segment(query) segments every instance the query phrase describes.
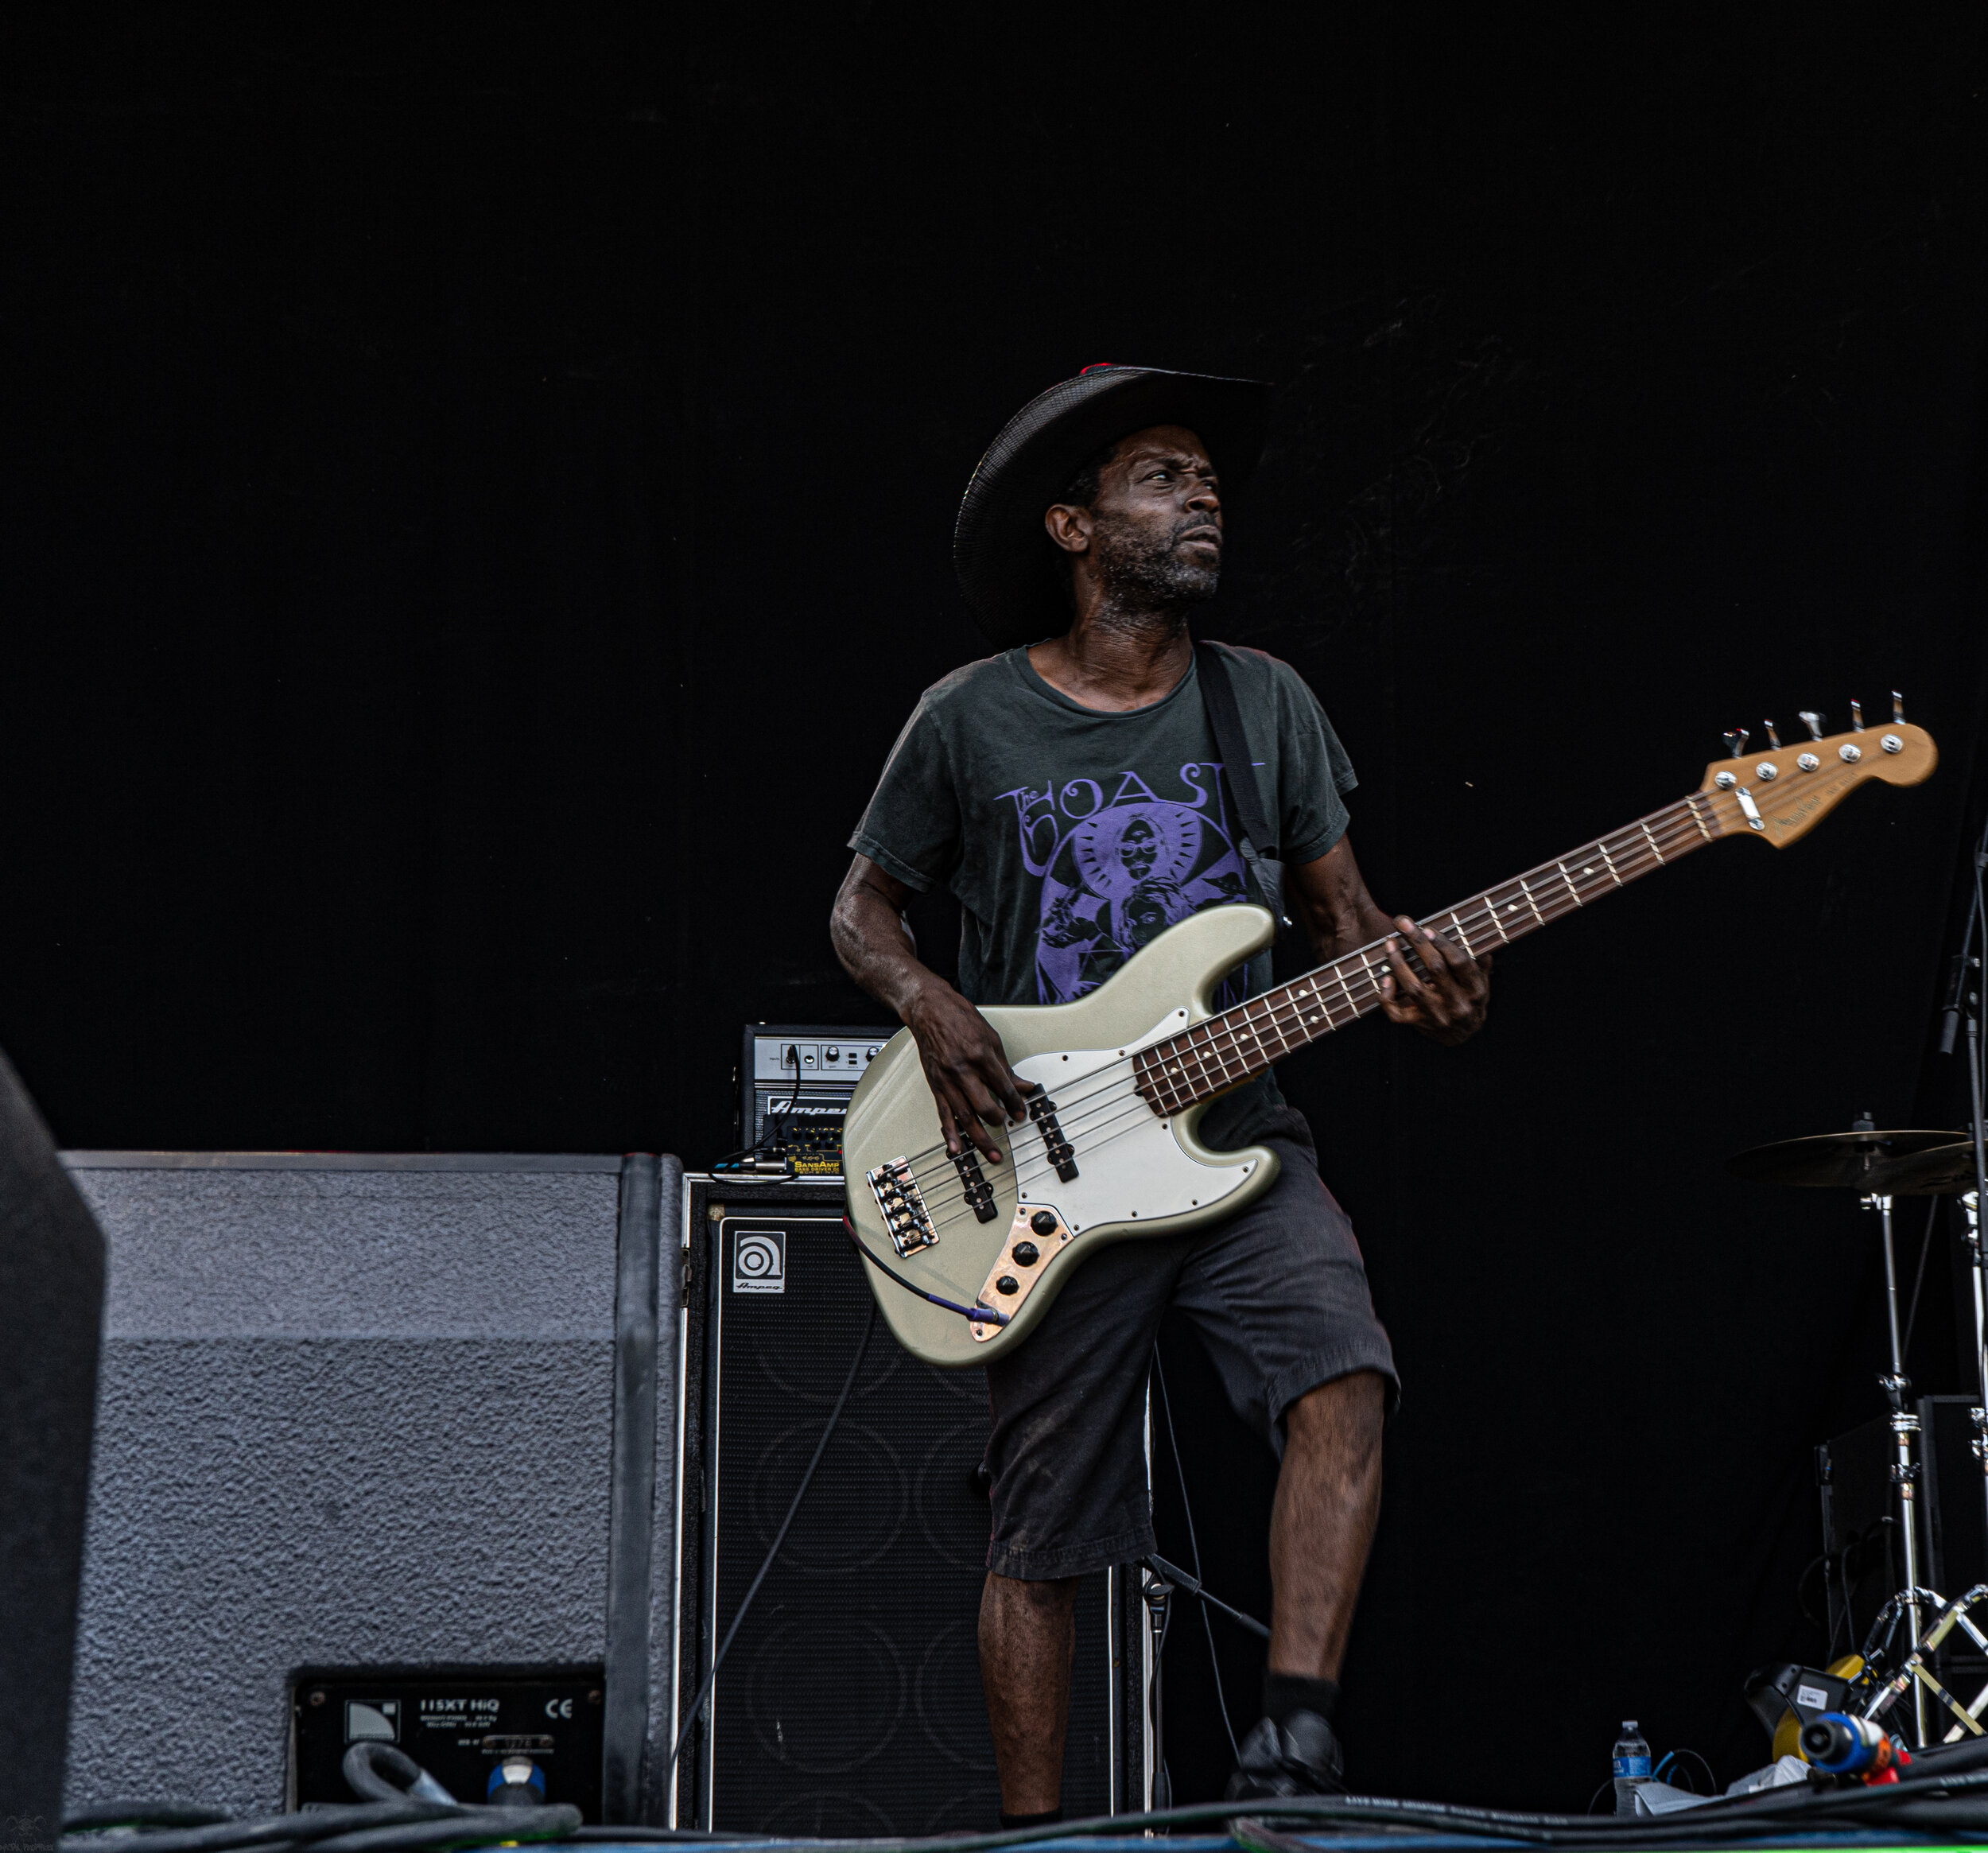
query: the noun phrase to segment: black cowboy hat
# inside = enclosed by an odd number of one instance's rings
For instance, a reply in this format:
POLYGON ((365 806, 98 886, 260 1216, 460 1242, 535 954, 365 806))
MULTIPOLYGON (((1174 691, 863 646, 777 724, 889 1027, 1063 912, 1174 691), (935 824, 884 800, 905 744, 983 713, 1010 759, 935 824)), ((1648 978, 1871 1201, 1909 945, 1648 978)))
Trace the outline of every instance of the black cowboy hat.
POLYGON ((1161 424, 1184 426, 1200 437, 1228 488, 1239 484, 1253 471, 1264 447, 1272 387, 1266 383, 1114 364, 1091 367, 1040 394, 1011 418, 984 453, 967 488, 955 526, 953 560, 963 592, 981 629, 1002 649, 1033 641, 1068 627, 1069 601, 1054 545, 1046 532, 1043 518, 1082 464, 1103 447, 1135 432, 1161 424))

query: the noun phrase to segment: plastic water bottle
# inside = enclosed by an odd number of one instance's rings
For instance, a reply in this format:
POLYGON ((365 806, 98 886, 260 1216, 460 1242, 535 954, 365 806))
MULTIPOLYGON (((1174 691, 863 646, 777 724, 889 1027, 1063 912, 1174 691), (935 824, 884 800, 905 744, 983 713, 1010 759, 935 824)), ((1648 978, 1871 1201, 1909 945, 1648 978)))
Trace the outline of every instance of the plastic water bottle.
POLYGON ((1617 1816, 1634 1815, 1637 1812, 1634 1784, 1651 1778, 1652 1758, 1649 1744, 1640 1736, 1637 1720, 1625 1720, 1613 1751, 1613 1783, 1617 1816))

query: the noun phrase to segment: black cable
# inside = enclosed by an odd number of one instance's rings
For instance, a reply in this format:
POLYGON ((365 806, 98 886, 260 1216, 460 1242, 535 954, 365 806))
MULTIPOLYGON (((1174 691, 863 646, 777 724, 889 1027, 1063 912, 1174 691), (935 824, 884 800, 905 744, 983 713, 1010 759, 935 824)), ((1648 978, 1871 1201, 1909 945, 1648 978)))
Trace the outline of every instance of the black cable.
POLYGON ((582 1826, 567 1837, 572 1841, 582 1843, 621 1844, 677 1842, 706 1843, 720 1840, 734 1843, 742 1837, 730 1832, 708 1829, 656 1828, 633 1824, 608 1825, 592 1824, 582 1826))
POLYGON ((877 1307, 873 1299, 847 1377, 785 1516, 712 1660, 712 1665, 688 1711, 668 1766, 673 1771, 711 1692, 724 1659, 763 1583, 770 1572, 845 1406, 865 1356, 876 1319, 877 1307))
MULTIPOLYGON (((1291 1797, 1255 1804, 1280 1821, 1364 1831, 1392 1828, 1463 1833, 1532 1845, 1590 1849, 1605 1841, 1625 1848, 1719 1848, 1826 1834, 1833 1830, 1894 1832, 1902 1827, 1925 1839, 1978 1840, 1988 1836, 1988 1769, 1946 1776, 1916 1762, 1893 1785, 1827 1789, 1804 1785, 1712 1800, 1662 1817, 1547 1814, 1362 1796, 1291 1797)), ((852 1838, 836 1842, 839 1853, 988 1853, 1062 1838, 1140 1836, 1172 1828, 1228 1825, 1243 1847, 1268 1853, 1318 1853, 1316 1846, 1268 1836, 1262 1816, 1238 1817, 1237 1803, 1223 1802, 1100 1816, 996 1833, 918 1839, 852 1838)), ((495 1816, 509 1840, 538 1839, 548 1828, 569 1839, 738 1842, 751 1836, 637 1828, 577 1828, 570 1808, 547 1806, 533 1809, 433 1809, 430 1820, 410 1823, 437 1830, 427 1847, 472 1843, 495 1816)), ((349 1853, 363 1836, 335 1832, 362 1813, 376 1819, 396 1812, 390 1804, 227 1824, 243 1836, 188 1847, 179 1832, 119 1837, 116 1853, 204 1853, 206 1847, 309 1845, 315 1853, 349 1853)))
MULTIPOLYGON (((423 1853, 448 1848, 565 1839, 580 1826, 579 1810, 565 1804, 526 1808, 468 1807, 410 1800, 331 1807, 284 1815, 115 1836, 116 1853, 278 1853, 284 1849, 308 1849, 309 1853, 423 1853)), ((153 1819, 172 1810, 172 1804, 124 1804, 127 1818, 153 1819)), ((92 1818, 105 1811, 91 1808, 85 1815, 92 1818)), ((65 1824, 65 1834, 77 1831, 65 1824)))
POLYGON ((313 1843, 314 1853, 438 1853, 440 1850, 486 1844, 509 1845, 518 1843, 565 1839, 580 1823, 580 1810, 569 1804, 545 1804, 535 1806, 461 1808, 436 1820, 388 1825, 347 1833, 313 1843))
POLYGON ((72 1812, 64 1816, 62 1830, 65 1834, 120 1827, 181 1828, 215 1824, 230 1821, 233 1817, 224 1809, 179 1803, 115 1802, 95 1804, 72 1812))
MULTIPOLYGON (((1184 1469, 1171 1414, 1171 1399, 1167 1389, 1157 1336, 1153 1346, 1153 1365, 1190 1545, 1190 1567, 1197 1585, 1202 1581, 1202 1568, 1184 1469)), ((1221 1672, 1206 1600, 1198 1603, 1209 1651, 1218 1708, 1233 1757, 1240 1763, 1240 1750, 1225 1703, 1221 1672)))
POLYGON ((845 1214, 841 1219, 848 1238, 863 1258, 898 1285, 933 1304, 983 1323, 990 1321, 1000 1327, 1008 1324, 1011 1315, 980 1304, 969 1308, 926 1291, 895 1271, 873 1253, 856 1235, 850 1218, 845 1214))
POLYGON ((1687 1748, 1672 1752, 1673 1760, 1689 1757, 1695 1760, 1704 1770, 1707 1785, 1707 1795, 1715 1795, 1718 1792, 1718 1782, 1707 1759, 1697 1751, 1687 1748))
POLYGON ((1651 1771, 1651 1779, 1660 1782, 1668 1780, 1670 1786, 1683 1788, 1685 1793, 1697 1795, 1696 1778, 1689 1778, 1681 1759, 1688 1756, 1696 1761, 1706 1773, 1708 1795, 1717 1793, 1717 1781, 1707 1761, 1697 1751, 1686 1748, 1668 1751, 1651 1771), (1667 1779, 1664 1772, 1672 1770, 1671 1777, 1667 1779))
POLYGON ((784 1108, 770 1106, 762 1132, 752 1144, 729 1152, 712 1163, 709 1169, 713 1175, 733 1170, 767 1147, 770 1140, 783 1136, 801 1100, 802 1086, 800 1055, 798 1043, 790 1044, 789 1051, 793 1056, 796 1077, 794 1093, 784 1108))
MULTIPOLYGON (((1801 1785, 1740 1797, 1719 1797, 1661 1817, 1548 1814, 1360 1796, 1297 1797, 1256 1803, 1256 1816, 1239 1816, 1237 1803, 1210 1803, 1054 1823, 1004 1832, 922 1839, 856 1838, 836 1842, 837 1853, 992 1853, 1052 1839, 1142 1836, 1171 1828, 1228 1827, 1244 1847, 1268 1853, 1319 1853, 1317 1843, 1264 1838, 1264 1815, 1318 1832, 1338 1828, 1368 1836, 1391 1829, 1462 1834, 1536 1846, 1593 1848, 1606 1844, 1625 1849, 1729 1848, 1764 1842, 1771 1845, 1843 1830, 1911 1831, 1914 1837, 1976 1841, 1988 1830, 1988 1771, 1917 1778, 1908 1767, 1896 1785, 1828 1789, 1801 1785)), ((622 1830, 629 1840, 661 1838, 654 1831, 622 1830)), ((712 1832, 705 1840, 736 1843, 743 1836, 712 1832)), ((590 1840, 616 1830, 589 1831, 590 1840)))
POLYGON ((313 1810, 307 1814, 268 1816, 118 1838, 118 1853, 218 1853, 220 1849, 305 1843, 361 1828, 435 1820, 457 1812, 435 1804, 410 1801, 360 1804, 313 1810))

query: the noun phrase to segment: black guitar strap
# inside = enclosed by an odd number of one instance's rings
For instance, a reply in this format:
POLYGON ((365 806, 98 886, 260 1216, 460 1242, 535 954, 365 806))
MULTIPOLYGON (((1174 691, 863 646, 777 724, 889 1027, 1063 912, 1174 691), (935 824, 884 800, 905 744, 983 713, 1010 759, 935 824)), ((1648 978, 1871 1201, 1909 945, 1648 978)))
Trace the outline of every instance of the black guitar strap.
POLYGON ((1244 833, 1241 853, 1255 876, 1261 896, 1284 926, 1290 924, 1284 914, 1282 875, 1276 837, 1264 811, 1260 790, 1227 662, 1219 647, 1203 641, 1194 645, 1197 668, 1204 701, 1222 763, 1221 779, 1231 815, 1240 820, 1244 833))

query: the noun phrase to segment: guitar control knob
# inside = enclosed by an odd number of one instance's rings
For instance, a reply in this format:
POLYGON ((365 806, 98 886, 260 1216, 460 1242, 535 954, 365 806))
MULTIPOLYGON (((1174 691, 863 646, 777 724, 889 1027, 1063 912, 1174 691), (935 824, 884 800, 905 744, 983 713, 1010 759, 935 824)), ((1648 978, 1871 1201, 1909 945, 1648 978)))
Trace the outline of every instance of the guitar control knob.
POLYGON ((1054 1233, 1057 1227, 1057 1219, 1053 1213, 1046 1210, 1039 1210, 1031 1217, 1030 1226, 1039 1236, 1047 1236, 1054 1233))
POLYGON ((996 1291, 1004 1296, 1012 1296, 1019 1292, 1019 1284, 1013 1276, 1004 1275, 997 1278, 995 1283, 996 1291))
POLYGON ((1025 1240, 1015 1244, 1011 1252, 1011 1259, 1016 1265, 1025 1268, 1034 1265, 1040 1257, 1040 1251, 1036 1244, 1025 1240))

